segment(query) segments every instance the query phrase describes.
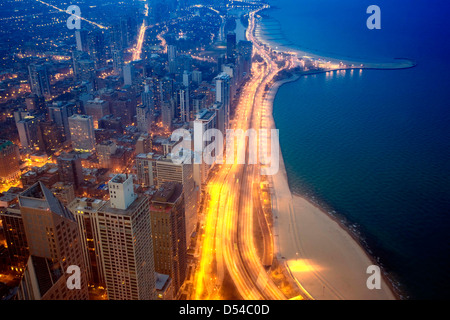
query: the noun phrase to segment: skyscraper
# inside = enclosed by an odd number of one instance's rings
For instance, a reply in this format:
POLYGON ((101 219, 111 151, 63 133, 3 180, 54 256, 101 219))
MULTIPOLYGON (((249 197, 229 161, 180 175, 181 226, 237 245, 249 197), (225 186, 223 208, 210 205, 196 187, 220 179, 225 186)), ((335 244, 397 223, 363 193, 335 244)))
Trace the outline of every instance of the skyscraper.
POLYGON ((150 85, 146 83, 144 87, 144 92, 142 92, 141 97, 141 101, 144 106, 150 109, 150 111, 154 112, 154 95, 152 90, 150 90, 150 85))
POLYGON ((85 111, 87 115, 92 116, 93 121, 94 125, 94 128, 98 129, 98 122, 103 116, 111 114, 109 104, 109 102, 98 98, 97 98, 93 100, 88 100, 85 104, 85 111))
POLYGON ((100 231, 98 228, 98 210, 107 202, 99 199, 83 198, 77 198, 69 204, 68 208, 76 218, 78 224, 84 258, 86 262, 86 267, 89 283, 94 285, 105 286, 105 277, 103 271, 103 267, 102 252, 100 244, 100 231))
POLYGON ((173 99, 169 99, 171 100, 166 100, 162 102, 161 111, 162 125, 170 131, 172 128, 172 121, 174 117, 174 103, 173 99))
POLYGON ((155 267, 156 272, 169 275, 172 279, 175 296, 185 279, 186 275, 186 243, 185 220, 185 209, 183 189, 182 184, 171 182, 163 183, 151 200, 150 211, 155 267))
POLYGON ((49 119, 56 123, 59 128, 61 128, 64 134, 64 140, 70 140, 70 131, 68 118, 74 114, 76 110, 76 105, 73 103, 64 103, 59 101, 54 103, 48 107, 48 113, 49 119))
POLYGON ((39 133, 39 123, 42 117, 32 116, 27 116, 17 122, 16 123, 17 128, 19 135, 20 143, 23 149, 27 149, 27 151, 31 152, 38 148, 42 146, 39 133))
MULTIPOLYGON (((212 139, 211 134, 206 137, 203 134, 208 134, 209 130, 218 128, 217 124, 216 111, 212 110, 204 109, 199 113, 194 121, 194 132, 198 132, 201 133, 200 137, 204 137, 206 138, 201 145, 201 152, 202 152, 212 139)), ((197 186, 202 187, 205 183, 210 170, 214 164, 209 164, 201 158, 200 163, 193 163, 193 174, 194 180, 197 186)), ((211 156, 219 156, 217 154, 211 156)), ((203 156, 201 153, 199 157, 203 156)), ((217 152, 217 150, 214 151, 217 152)))
POLYGON ((202 72, 198 70, 194 70, 193 72, 192 70, 192 81, 198 86, 202 81, 202 72))
POLYGON ((99 167, 102 168, 112 168, 111 159, 111 155, 115 154, 117 149, 117 146, 115 142, 110 140, 105 140, 107 141, 103 141, 96 146, 96 150, 99 162, 99 167))
POLYGON ((57 159, 59 178, 61 182, 68 183, 72 183, 77 191, 84 179, 83 177, 81 160, 76 154, 62 153, 57 159))
POLYGON ((123 64, 124 66, 123 59, 123 54, 122 50, 118 50, 114 49, 111 52, 112 56, 114 73, 117 75, 121 75, 123 71, 123 64))
POLYGON ((232 32, 229 32, 227 35, 227 63, 234 63, 236 58, 236 33, 232 32))
POLYGON ((118 174, 108 184, 110 199, 98 211, 99 242, 108 298, 115 300, 148 300, 156 298, 155 275, 152 240, 151 235, 152 234, 149 211, 149 202, 147 197, 134 194, 132 177, 122 174, 118 174))
POLYGON ((216 84, 216 102, 222 103, 224 110, 224 124, 225 130, 229 128, 229 122, 231 102, 230 78, 227 73, 221 73, 214 79, 216 84))
POLYGON ((168 63, 169 73, 176 73, 177 69, 177 64, 176 60, 177 56, 177 47, 174 45, 168 45, 167 49, 168 51, 168 63))
POLYGON ((95 142, 94 128, 94 124, 92 116, 76 114, 69 117, 69 125, 72 143, 72 147, 76 150, 87 152, 91 152, 94 150, 95 142))
POLYGON ((40 140, 42 140, 42 144, 44 148, 43 151, 49 156, 56 152, 60 147, 65 138, 64 139, 64 135, 63 128, 59 127, 55 122, 51 121, 43 121, 39 123, 40 140))
POLYGON ((20 176, 20 168, 19 164, 20 160, 20 155, 18 146, 7 140, 0 140, 0 182, 5 183, 18 179, 20 176))
POLYGON ((44 97, 47 99, 51 97, 50 85, 48 76, 47 69, 44 65, 40 65, 32 64, 28 66, 29 74, 30 85, 32 93, 33 93, 40 97, 44 97))
POLYGON ((135 70, 134 66, 132 62, 128 63, 123 66, 123 71, 124 85, 132 85, 135 78, 135 70))
POLYGON ((104 33, 101 29, 94 29, 89 35, 89 53, 92 59, 95 63, 95 67, 98 69, 105 66, 106 62, 106 45, 104 33))
POLYGON ((19 203, 30 254, 26 270, 19 287, 18 298, 23 299, 39 300, 54 299, 62 299, 73 300, 88 299, 88 286, 85 267, 77 224, 73 215, 50 191, 42 182, 38 182, 19 195, 19 203), (79 268, 80 289, 72 290, 67 285, 72 282, 70 278, 72 272, 69 266, 74 266, 79 268))
POLYGON ((137 106, 136 111, 136 115, 137 127, 139 132, 146 133, 150 132, 152 121, 153 123, 153 117, 150 108, 149 108, 142 104, 142 105, 137 106))
POLYGON ((18 205, 14 204, 6 208, 0 209, 0 219, 2 223, 5 239, 7 246, 10 266, 12 270, 20 273, 25 270, 29 255, 29 251, 22 216, 18 205))
POLYGON ((185 88, 179 90, 179 94, 180 112, 179 117, 182 122, 189 122, 191 119, 190 97, 189 91, 189 87, 183 87, 185 88))
POLYGON ((241 40, 240 42, 239 40, 237 47, 238 53, 241 58, 241 62, 243 65, 243 73, 244 71, 247 77, 251 72, 252 61, 253 45, 251 41, 245 41, 241 40))

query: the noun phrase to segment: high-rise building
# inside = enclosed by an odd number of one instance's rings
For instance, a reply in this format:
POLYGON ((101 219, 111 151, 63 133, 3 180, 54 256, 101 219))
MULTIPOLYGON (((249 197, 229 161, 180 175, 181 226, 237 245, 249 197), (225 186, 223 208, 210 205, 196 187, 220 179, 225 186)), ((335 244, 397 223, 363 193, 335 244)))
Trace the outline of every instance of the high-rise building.
POLYGON ((227 62, 230 63, 234 63, 236 58, 236 33, 232 32, 229 32, 227 35, 227 62))
POLYGON ((94 128, 94 124, 92 116, 76 114, 69 117, 69 125, 72 143, 72 146, 76 151, 91 152, 94 150, 95 142, 94 128))
POLYGON ((121 31, 120 24, 115 24, 111 26, 110 31, 110 46, 112 50, 123 50, 125 47, 122 41, 121 31))
POLYGON ((73 185, 76 191, 81 187, 80 186, 84 179, 82 169, 81 159, 76 154, 62 153, 57 159, 59 178, 61 182, 74 184, 73 185))
POLYGON ((169 101, 173 98, 174 86, 174 80, 168 77, 164 77, 159 83, 159 87, 160 99, 161 103, 165 101, 169 101))
POLYGON ((55 122, 51 121, 43 121, 39 123, 39 130, 44 150, 43 150, 47 155, 51 155, 57 151, 61 146, 65 138, 65 136, 62 128, 58 126, 55 122))
POLYGON ((29 249, 30 255, 18 292, 18 298, 28 300, 57 300, 61 299, 68 300, 88 300, 88 286, 85 265, 82 253, 80 237, 76 221, 72 213, 65 207, 61 203, 42 182, 38 182, 19 195, 19 205, 29 249), (78 277, 81 289, 70 289, 68 283, 76 284, 71 277, 74 266, 79 269, 78 277))
POLYGON ((217 62, 217 71, 220 72, 222 71, 222 65, 226 63, 226 55, 224 54, 220 54, 222 55, 219 55, 217 62))
POLYGON ((241 62, 243 66, 243 71, 247 77, 251 72, 252 63, 253 43, 250 41, 246 41, 240 40, 238 43, 237 47, 238 53, 241 58, 241 62))
MULTIPOLYGON (((198 132, 200 137, 202 137, 206 140, 202 142, 200 150, 200 154, 197 154, 194 156, 199 157, 199 161, 194 162, 193 167, 193 174, 194 180, 197 186, 201 188, 205 183, 210 170, 214 164, 210 164, 203 160, 203 151, 208 144, 212 141, 212 137, 209 133, 211 132, 210 129, 217 129, 216 110, 203 109, 197 116, 196 120, 194 120, 194 132, 198 132)), ((212 156, 219 156, 219 154, 212 154, 212 156)), ((218 152, 215 149, 214 152, 218 152)))
POLYGON ((117 75, 121 75, 123 72, 123 64, 124 66, 123 58, 123 54, 122 50, 112 50, 111 52, 112 56, 114 73, 117 75))
POLYGON ((28 66, 29 74, 30 85, 32 93, 33 93, 40 97, 44 97, 48 100, 51 96, 50 84, 47 69, 44 65, 40 65, 32 64, 28 66))
POLYGON ((192 78, 192 72, 185 70, 183 73, 183 85, 188 88, 190 88, 192 84, 193 79, 192 78))
POLYGON ((161 186, 151 200, 150 211, 153 245, 155 264, 155 271, 162 274, 166 274, 171 277, 175 295, 178 291, 186 278, 186 269, 187 265, 186 258, 186 242, 185 219, 185 209, 183 189, 181 184, 172 182, 168 182, 161 185, 161 186))
POLYGON ((139 132, 143 133, 147 133, 150 132, 152 121, 153 123, 153 115, 150 109, 151 108, 149 108, 142 104, 142 105, 137 106, 136 111, 137 128, 139 132))
POLYGON ((55 196, 58 200, 60 200, 63 205, 67 207, 75 198, 75 194, 74 185, 71 183, 65 183, 61 181, 57 182, 51 186, 51 191, 55 196))
MULTIPOLYGON (((137 177, 140 184, 145 187, 153 186, 160 187, 166 182, 174 182, 182 184, 185 195, 185 204, 186 210, 185 214, 186 226, 186 239, 190 239, 191 235, 195 229, 197 221, 197 204, 198 192, 194 180, 192 164, 181 164, 175 163, 172 159, 172 154, 168 154, 164 156, 151 153, 147 154, 139 154, 136 159, 137 177)), ((189 247, 190 243, 187 244, 189 247)))
POLYGON ((39 123, 42 117, 36 116, 30 116, 25 117, 17 122, 16 123, 17 128, 19 135, 20 143, 23 148, 31 152, 43 146, 40 139, 39 128, 39 123))
POLYGON ((0 140, 0 183, 7 183, 17 179, 20 177, 20 164, 19 166, 20 158, 19 147, 10 141, 6 140, 0 140))
POLYGON ((96 69, 103 68, 106 64, 106 45, 104 33, 101 29, 94 29, 89 35, 89 53, 93 61, 94 59, 96 69))
POLYGON ((118 174, 108 184, 110 199, 98 211, 98 218, 99 238, 102 262, 108 298, 114 300, 148 300, 156 298, 155 272, 154 265, 151 225, 149 211, 149 199, 145 196, 138 196, 134 193, 132 177, 122 174, 118 174))
POLYGON ((57 124, 58 127, 63 130, 64 136, 64 140, 70 140, 70 131, 68 118, 76 113, 76 105, 73 103, 53 102, 53 104, 48 107, 48 115, 50 120, 57 124))
POLYGON ((224 110, 225 119, 224 120, 225 130, 229 128, 229 122, 231 103, 231 96, 230 83, 231 81, 229 75, 223 72, 215 78, 216 90, 216 102, 222 103, 224 110))
POLYGON ((183 87, 185 88, 179 90, 179 96, 180 110, 179 119, 183 122, 189 122, 191 119, 190 97, 189 87, 183 87))
POLYGON ((161 114, 162 122, 163 126, 169 130, 169 132, 172 128, 172 123, 174 116, 174 103, 173 99, 169 99, 171 100, 166 100, 162 102, 161 109, 161 114))
POLYGON ((45 99, 44 97, 40 97, 33 93, 31 94, 25 98, 26 105, 27 107, 27 111, 31 112, 34 111, 41 112, 45 111, 46 106, 45 99))
POLYGON ((215 111, 216 115, 216 129, 217 129, 222 132, 222 134, 224 137, 226 133, 225 124, 225 117, 224 108, 222 104, 223 103, 218 102, 214 103, 214 104, 211 109, 215 111))
POLYGON ((202 78, 202 72, 198 70, 194 70, 193 72, 192 70, 192 80, 197 86, 203 81, 202 78))
POLYGON ((4 235, 8 251, 10 268, 13 271, 21 273, 25 270, 29 254, 29 250, 22 218, 18 204, 14 204, 6 208, 0 209, 0 219, 2 223, 4 235))
POLYGON ((93 99, 95 100, 88 100, 85 104, 84 108, 87 115, 92 117, 94 125, 94 128, 98 129, 98 121, 103 117, 109 114, 111 114, 110 109, 109 102, 98 98, 93 99))
POLYGON ((169 73, 176 73, 177 71, 177 64, 176 60, 177 56, 177 47, 174 45, 169 45, 167 46, 168 54, 168 63, 169 73))
POLYGON ((100 231, 98 225, 98 210, 107 202, 99 199, 83 198, 77 198, 69 204, 68 208, 76 218, 78 224, 83 254, 86 264, 87 275, 89 283, 105 287, 105 278, 103 268, 102 251, 100 245, 100 231))
POLYGON ((98 158, 100 168, 112 168, 111 157, 111 155, 115 154, 117 150, 117 145, 114 141, 108 140, 106 140, 96 145, 96 150, 98 158))
POLYGON ((146 187, 156 186, 157 184, 156 160, 161 159, 161 155, 156 155, 152 153, 139 153, 136 158, 136 165, 138 182, 141 186, 146 187))
POLYGON ((142 133, 136 142, 136 144, 135 151, 137 155, 144 153, 148 153, 152 151, 152 147, 153 143, 152 144, 152 139, 151 135, 147 133, 142 133))
POLYGON ((135 71, 134 64, 132 63, 128 63, 124 65, 123 70, 124 85, 132 85, 135 78, 135 71))
POLYGON ((234 64, 224 64, 222 67, 222 71, 227 74, 230 78, 230 95, 232 99, 235 96, 237 88, 239 84, 239 80, 238 69, 236 65, 234 64))
POLYGON ((155 99, 153 90, 150 89, 150 85, 146 83, 144 87, 144 92, 141 93, 141 99, 142 105, 144 105, 149 110, 152 115, 153 116, 155 112, 155 99))

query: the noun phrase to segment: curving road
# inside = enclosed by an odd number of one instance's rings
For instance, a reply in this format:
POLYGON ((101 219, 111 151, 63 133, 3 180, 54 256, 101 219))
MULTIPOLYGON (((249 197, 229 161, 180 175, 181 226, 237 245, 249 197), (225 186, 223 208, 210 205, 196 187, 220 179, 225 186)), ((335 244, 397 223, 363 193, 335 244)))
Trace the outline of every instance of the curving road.
MULTIPOLYGON (((259 196, 255 191, 254 184, 260 184, 260 166, 256 164, 224 164, 218 166, 210 178, 205 191, 206 197, 203 222, 204 234, 203 232, 200 259, 194 281, 194 299, 218 299, 222 298, 219 293, 223 285, 225 274, 229 275, 241 298, 254 300, 269 299, 286 299, 286 297, 270 278, 256 250, 254 235, 254 225, 255 213, 259 210, 254 205, 255 201, 259 201, 259 196)), ((273 78, 280 70, 277 65, 263 48, 258 45, 254 38, 253 33, 255 26, 255 14, 258 10, 250 14, 249 25, 247 32, 247 38, 254 43, 254 52, 263 58, 264 62, 253 65, 252 76, 243 89, 238 104, 234 121, 230 125, 231 129, 241 129, 245 131, 250 128, 257 130, 261 127, 263 108, 264 94, 266 86, 272 82, 273 78)), ((245 150, 248 155, 248 147, 244 139, 237 139, 235 147, 237 152, 245 150)), ((266 232, 264 237, 271 237, 271 234, 266 232)))

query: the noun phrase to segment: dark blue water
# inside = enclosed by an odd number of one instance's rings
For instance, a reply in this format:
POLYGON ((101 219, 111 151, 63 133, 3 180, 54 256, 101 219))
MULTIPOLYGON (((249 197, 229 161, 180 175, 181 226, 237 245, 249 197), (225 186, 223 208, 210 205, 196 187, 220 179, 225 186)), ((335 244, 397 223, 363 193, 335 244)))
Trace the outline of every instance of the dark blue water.
POLYGON ((345 218, 351 224, 356 224, 372 253, 392 276, 401 283, 401 289, 408 297, 417 299, 450 298, 450 149, 450 24, 446 16, 450 5, 440 1, 377 1, 382 13, 382 30, 370 30, 366 28, 366 9, 372 2, 353 0, 329 1, 279 0, 274 2, 280 9, 266 12, 280 22, 281 32, 286 37, 279 43, 289 43, 332 55, 382 59, 405 57, 413 58, 418 64, 415 68, 402 70, 369 70, 311 75, 281 87, 274 103, 274 117, 280 132, 280 141, 292 190, 316 199, 345 218))

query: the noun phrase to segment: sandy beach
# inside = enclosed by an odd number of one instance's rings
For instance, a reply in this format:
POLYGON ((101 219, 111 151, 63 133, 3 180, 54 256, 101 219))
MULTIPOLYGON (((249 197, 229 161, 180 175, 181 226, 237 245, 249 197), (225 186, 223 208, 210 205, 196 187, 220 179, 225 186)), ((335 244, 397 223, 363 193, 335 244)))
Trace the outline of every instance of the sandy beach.
MULTIPOLYGON (((276 258, 284 264, 303 292, 306 297, 311 299, 342 300, 352 299, 359 300, 391 300, 396 298, 386 279, 381 276, 381 289, 369 290, 365 284, 370 275, 366 273, 367 267, 374 264, 364 249, 342 226, 323 210, 300 196, 292 195, 288 182, 288 178, 280 149, 280 170, 276 175, 270 176, 272 205, 274 225, 274 245, 276 258)), ((297 80, 300 76, 295 74, 292 78, 276 82, 268 93, 264 103, 264 116, 263 125, 274 129, 275 125, 272 113, 274 99, 279 88, 284 83, 297 80)))

